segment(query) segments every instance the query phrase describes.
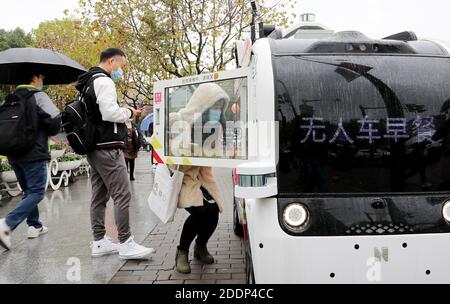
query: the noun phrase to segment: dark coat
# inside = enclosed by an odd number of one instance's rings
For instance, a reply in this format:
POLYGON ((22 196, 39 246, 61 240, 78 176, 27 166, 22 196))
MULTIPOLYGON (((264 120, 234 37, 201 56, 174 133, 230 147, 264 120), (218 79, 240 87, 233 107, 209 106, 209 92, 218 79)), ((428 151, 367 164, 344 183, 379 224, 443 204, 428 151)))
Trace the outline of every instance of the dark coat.
POLYGON ((132 123, 132 131, 131 146, 128 139, 126 142, 126 145, 125 156, 130 156, 127 158, 136 158, 131 156, 135 155, 137 156, 137 152, 141 149, 141 147, 145 146, 147 143, 143 135, 138 126, 134 123, 132 123))
MULTIPOLYGON (((49 137, 56 135, 61 131, 61 116, 60 112, 52 102, 46 93, 42 92, 37 92, 27 100, 28 105, 31 109, 30 113, 33 113, 30 118, 30 122, 36 132, 36 141, 33 147, 25 154, 18 156, 12 156, 8 157, 8 161, 12 164, 16 163, 42 161, 48 161, 51 159, 48 144, 49 137)), ((26 96, 32 90, 38 90, 30 86, 19 86, 14 94, 26 96)))

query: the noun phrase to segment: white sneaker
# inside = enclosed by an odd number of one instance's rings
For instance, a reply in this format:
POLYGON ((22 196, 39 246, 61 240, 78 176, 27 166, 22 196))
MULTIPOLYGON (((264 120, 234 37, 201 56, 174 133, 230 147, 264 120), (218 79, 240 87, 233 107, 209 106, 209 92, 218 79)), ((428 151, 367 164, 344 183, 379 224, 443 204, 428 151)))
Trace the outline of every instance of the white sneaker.
POLYGON ((48 228, 44 226, 42 228, 38 229, 32 226, 30 226, 28 230, 28 239, 34 239, 39 237, 48 233, 48 228))
POLYGON ((134 241, 134 237, 130 237, 125 243, 119 245, 119 256, 121 259, 128 260, 138 260, 147 258, 150 255, 156 252, 153 248, 147 248, 138 244, 134 241))
POLYGON ((0 245, 6 249, 9 250, 11 249, 11 231, 10 227, 6 224, 6 220, 4 219, 0 219, 0 245))
POLYGON ((101 257, 109 255, 117 254, 119 249, 119 245, 112 242, 112 238, 106 237, 105 238, 99 241, 97 241, 91 242, 91 247, 92 257, 96 258, 97 257, 101 257))

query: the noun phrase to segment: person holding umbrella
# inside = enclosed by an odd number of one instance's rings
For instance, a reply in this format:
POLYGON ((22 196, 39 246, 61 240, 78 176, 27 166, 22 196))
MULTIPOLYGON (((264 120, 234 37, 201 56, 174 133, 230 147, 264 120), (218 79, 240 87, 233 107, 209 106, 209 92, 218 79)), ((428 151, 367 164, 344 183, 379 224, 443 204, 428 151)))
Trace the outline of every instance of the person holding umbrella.
POLYGON ((0 84, 15 85, 20 84, 12 95, 8 96, 4 103, 0 107, 0 151, 4 152, 13 168, 24 194, 23 199, 4 219, 0 219, 0 245, 9 250, 11 249, 11 234, 25 219, 29 227, 28 232, 28 238, 33 239, 47 233, 48 229, 40 222, 38 205, 44 197, 47 181, 47 162, 51 159, 48 147, 48 138, 59 133, 61 126, 61 117, 60 113, 47 94, 43 92, 44 83, 48 85, 59 84, 69 84, 75 81, 79 75, 85 72, 84 68, 78 63, 64 55, 47 49, 27 48, 13 48, 0 53, 0 84))
POLYGON ((38 70, 33 71, 29 71, 26 84, 18 86, 14 94, 16 96, 22 96, 29 106, 37 110, 33 111, 29 121, 35 128, 35 142, 32 148, 17 155, 9 155, 8 160, 12 167, 17 177, 19 183, 24 193, 22 201, 4 219, 0 219, 0 244, 7 250, 11 250, 11 234, 25 219, 29 227, 28 232, 28 238, 33 239, 45 234, 49 231, 41 222, 39 216, 38 204, 43 200, 46 191, 47 175, 47 162, 50 161, 50 154, 48 148, 48 137, 53 136, 59 133, 61 126, 61 116, 59 111, 46 93, 42 91, 44 86, 45 76, 38 70))

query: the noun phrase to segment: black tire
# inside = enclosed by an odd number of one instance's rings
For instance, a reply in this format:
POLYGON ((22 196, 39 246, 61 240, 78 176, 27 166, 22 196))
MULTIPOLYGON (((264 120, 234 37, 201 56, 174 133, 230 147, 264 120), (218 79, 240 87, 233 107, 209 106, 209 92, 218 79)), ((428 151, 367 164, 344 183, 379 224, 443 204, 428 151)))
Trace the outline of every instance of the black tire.
POLYGON ((246 284, 250 285, 254 285, 256 284, 255 279, 254 270, 251 252, 250 243, 247 239, 245 249, 245 266, 246 280, 246 284))
POLYGON ((235 235, 241 238, 245 237, 244 236, 243 226, 242 225, 239 220, 238 212, 236 204, 236 202, 234 203, 233 218, 233 228, 235 235))

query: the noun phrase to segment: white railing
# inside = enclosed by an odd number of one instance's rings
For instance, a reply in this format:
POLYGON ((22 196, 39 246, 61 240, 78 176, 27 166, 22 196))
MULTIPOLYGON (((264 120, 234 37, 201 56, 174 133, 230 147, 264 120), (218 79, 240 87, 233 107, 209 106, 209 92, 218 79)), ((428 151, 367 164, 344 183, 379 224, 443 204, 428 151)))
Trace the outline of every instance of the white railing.
MULTIPOLYGON (((54 151, 51 151, 51 160, 47 167, 47 180, 46 189, 50 188, 55 191, 60 189, 63 185, 65 187, 69 186, 70 178, 80 176, 85 174, 90 178, 90 166, 86 159, 62 162, 58 161, 58 158, 63 157, 66 151, 64 150, 58 150, 54 151)), ((2 194, 8 193, 10 196, 15 197, 22 194, 22 190, 18 182, 14 171, 8 171, 4 172, 0 172, 0 199, 2 198, 2 194)))

